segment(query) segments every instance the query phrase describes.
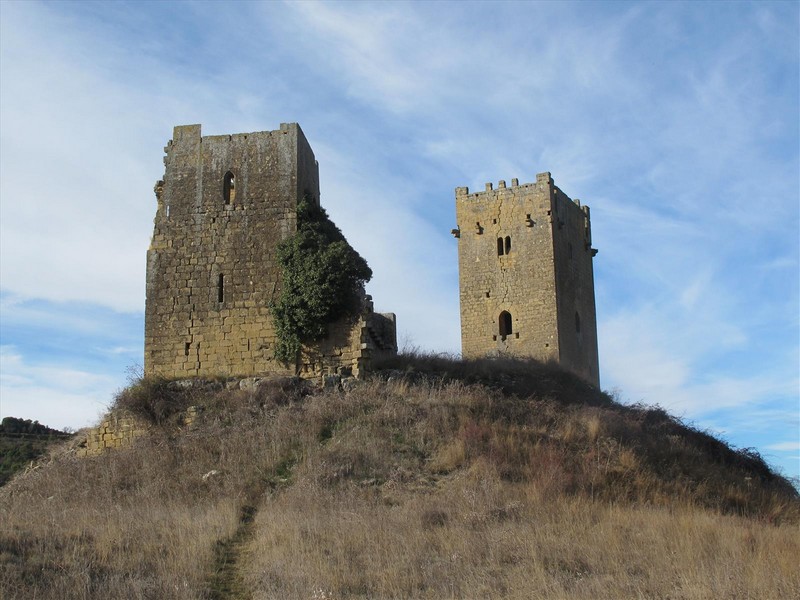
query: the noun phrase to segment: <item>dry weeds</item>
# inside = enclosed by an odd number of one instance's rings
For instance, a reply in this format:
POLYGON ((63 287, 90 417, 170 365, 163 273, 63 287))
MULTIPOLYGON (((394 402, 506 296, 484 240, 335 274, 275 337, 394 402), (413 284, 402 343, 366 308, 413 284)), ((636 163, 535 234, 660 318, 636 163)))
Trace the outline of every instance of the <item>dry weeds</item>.
POLYGON ((185 428, 168 401, 150 402, 146 385, 125 396, 127 409, 143 398, 157 425, 131 449, 86 460, 62 452, 46 464, 0 488, 0 596, 10 598, 458 598, 799 598, 798 572, 800 504, 793 489, 751 453, 735 452, 709 435, 685 427, 662 411, 623 407, 548 368, 527 381, 512 369, 494 372, 483 364, 474 369, 498 389, 458 379, 462 366, 444 362, 446 377, 427 363, 392 378, 363 383, 347 393, 328 391, 307 396, 294 382, 270 383, 253 392, 216 388, 186 392, 205 408, 194 428, 185 428), (594 394, 581 405, 577 393, 594 394))

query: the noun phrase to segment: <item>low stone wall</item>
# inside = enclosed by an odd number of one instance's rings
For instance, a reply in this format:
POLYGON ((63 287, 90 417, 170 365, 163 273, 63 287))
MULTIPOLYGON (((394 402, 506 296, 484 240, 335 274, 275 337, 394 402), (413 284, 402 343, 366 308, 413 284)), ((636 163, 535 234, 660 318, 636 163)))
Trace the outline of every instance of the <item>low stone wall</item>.
POLYGON ((107 450, 113 448, 117 449, 131 446, 135 439, 147 433, 147 426, 138 419, 129 414, 119 413, 109 413, 97 427, 89 429, 85 434, 85 438, 77 442, 76 455, 81 457, 94 456, 100 455, 107 450))

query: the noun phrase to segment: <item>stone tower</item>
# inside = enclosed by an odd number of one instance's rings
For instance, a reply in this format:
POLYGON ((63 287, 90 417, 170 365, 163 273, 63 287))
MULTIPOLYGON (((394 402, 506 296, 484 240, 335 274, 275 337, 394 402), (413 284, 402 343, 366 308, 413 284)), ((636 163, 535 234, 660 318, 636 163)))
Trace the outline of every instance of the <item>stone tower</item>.
POLYGON ((520 185, 513 179, 510 188, 501 180, 496 190, 487 182, 485 191, 470 194, 467 187, 456 188, 456 211, 458 228, 452 231, 458 239, 462 353, 466 357, 507 355, 530 357, 543 361, 555 361, 599 388, 599 374, 592 258, 598 252, 591 247, 590 209, 571 199, 556 186, 549 173, 540 173, 534 183, 520 185))
POLYGON ((296 206, 305 195, 319 204, 319 171, 313 152, 298 124, 283 124, 275 131, 201 137, 201 125, 177 126, 165 150, 165 176, 156 185, 157 209, 152 240, 147 256, 147 292, 145 322, 145 374, 172 378, 280 374, 313 377, 330 374, 358 374, 373 352, 396 351, 394 316, 374 314, 369 296, 364 295, 361 318, 330 325, 328 338, 303 351, 296 364, 284 365, 274 359, 275 334, 269 304, 280 292, 281 274, 275 257, 278 243, 296 231, 296 206))

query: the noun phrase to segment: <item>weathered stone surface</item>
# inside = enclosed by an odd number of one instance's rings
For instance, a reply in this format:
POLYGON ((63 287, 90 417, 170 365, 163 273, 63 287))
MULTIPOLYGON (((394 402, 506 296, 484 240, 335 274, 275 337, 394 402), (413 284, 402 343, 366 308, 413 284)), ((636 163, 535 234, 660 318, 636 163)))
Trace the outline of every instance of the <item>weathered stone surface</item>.
POLYGON ((110 449, 117 449, 131 445, 135 439, 147 433, 147 426, 132 415, 122 412, 109 413, 107 418, 96 427, 85 430, 77 437, 74 448, 77 456, 82 457, 97 456, 110 449))
POLYGON ((280 294, 281 278, 276 258, 277 244, 296 231, 296 205, 306 195, 319 204, 319 173, 313 152, 298 124, 284 124, 276 131, 201 137, 201 125, 175 126, 173 138, 165 148, 165 178, 154 187, 158 203, 152 240, 147 257, 147 294, 145 324, 145 374, 171 378, 287 375, 318 379, 327 374, 359 375, 375 352, 396 352, 395 316, 374 314, 370 297, 365 295, 360 317, 330 325, 328 338, 303 350, 294 364, 282 364, 273 357, 276 337, 269 305, 280 294))
POLYGON ((458 228, 451 233, 458 239, 462 352, 465 357, 497 355, 529 356, 543 361, 554 360, 599 387, 599 374, 592 258, 596 252, 592 246, 589 208, 571 199, 556 186, 549 173, 540 173, 535 183, 519 185, 515 178, 509 188, 502 180, 496 189, 488 182, 484 191, 472 194, 466 187, 456 188, 456 208, 458 228))

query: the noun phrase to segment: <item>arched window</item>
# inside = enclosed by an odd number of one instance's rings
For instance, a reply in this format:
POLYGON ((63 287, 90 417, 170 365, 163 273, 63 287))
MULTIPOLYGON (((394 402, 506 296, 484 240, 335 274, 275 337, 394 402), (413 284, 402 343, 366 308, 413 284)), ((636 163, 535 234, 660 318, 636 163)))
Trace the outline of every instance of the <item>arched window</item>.
POLYGON ((232 204, 235 200, 236 192, 235 182, 235 178, 234 174, 230 170, 224 175, 223 194, 224 204, 228 205, 232 204))
POLYGON ((498 237, 497 240, 497 252, 498 256, 503 256, 504 254, 504 241, 502 237, 498 237))
POLYGON ((580 334, 581 332, 581 326, 580 317, 577 311, 575 314, 575 323, 576 333, 580 334))
POLYGON ((506 236, 505 239, 505 253, 506 255, 510 254, 511 248, 511 240, 510 236, 506 236))
POLYGON ((512 326, 512 318, 511 314, 507 311, 502 311, 499 316, 499 332, 501 340, 505 340, 507 336, 511 335, 513 333, 512 326))

